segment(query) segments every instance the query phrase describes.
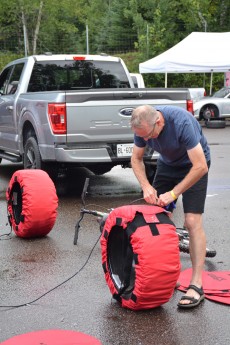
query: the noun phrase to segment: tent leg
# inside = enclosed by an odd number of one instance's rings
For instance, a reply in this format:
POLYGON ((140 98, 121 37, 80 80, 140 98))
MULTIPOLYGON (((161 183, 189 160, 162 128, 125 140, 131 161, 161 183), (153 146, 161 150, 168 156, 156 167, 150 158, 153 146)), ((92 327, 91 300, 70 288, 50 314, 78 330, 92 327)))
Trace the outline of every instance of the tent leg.
POLYGON ((210 97, 212 93, 212 89, 213 77, 213 72, 211 72, 210 83, 210 97))
POLYGON ((165 72, 165 88, 167 88, 167 72, 165 72))

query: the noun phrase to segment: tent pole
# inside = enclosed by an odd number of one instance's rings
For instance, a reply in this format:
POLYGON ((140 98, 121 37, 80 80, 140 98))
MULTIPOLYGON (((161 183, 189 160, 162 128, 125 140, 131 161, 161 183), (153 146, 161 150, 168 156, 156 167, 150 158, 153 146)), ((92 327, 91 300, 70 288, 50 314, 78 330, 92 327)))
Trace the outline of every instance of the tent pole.
POLYGON ((210 83, 210 97, 212 93, 212 89, 213 77, 213 72, 211 72, 210 83))
POLYGON ((167 88, 167 72, 165 72, 165 88, 167 88))

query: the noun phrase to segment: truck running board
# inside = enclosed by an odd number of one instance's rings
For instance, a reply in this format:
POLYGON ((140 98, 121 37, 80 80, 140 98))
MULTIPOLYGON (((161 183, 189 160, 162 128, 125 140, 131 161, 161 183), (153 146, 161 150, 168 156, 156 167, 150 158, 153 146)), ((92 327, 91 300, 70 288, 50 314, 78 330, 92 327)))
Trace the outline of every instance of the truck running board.
POLYGON ((0 158, 2 158, 15 163, 20 162, 22 161, 22 157, 21 156, 17 156, 13 154, 7 153, 1 150, 0 151, 0 158))

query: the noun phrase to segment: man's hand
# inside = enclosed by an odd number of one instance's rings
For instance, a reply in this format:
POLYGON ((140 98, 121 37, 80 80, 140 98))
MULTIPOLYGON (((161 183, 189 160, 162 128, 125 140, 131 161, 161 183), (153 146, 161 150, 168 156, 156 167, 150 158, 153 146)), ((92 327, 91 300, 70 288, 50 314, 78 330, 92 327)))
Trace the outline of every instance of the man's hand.
POLYGON ((149 185, 143 188, 143 196, 146 202, 150 204, 158 204, 158 199, 157 192, 149 183, 149 185))
POLYGON ((158 200, 157 205, 161 207, 165 207, 166 206, 172 202, 175 201, 175 200, 170 191, 168 192, 167 192, 163 194, 159 195, 159 196, 158 200))

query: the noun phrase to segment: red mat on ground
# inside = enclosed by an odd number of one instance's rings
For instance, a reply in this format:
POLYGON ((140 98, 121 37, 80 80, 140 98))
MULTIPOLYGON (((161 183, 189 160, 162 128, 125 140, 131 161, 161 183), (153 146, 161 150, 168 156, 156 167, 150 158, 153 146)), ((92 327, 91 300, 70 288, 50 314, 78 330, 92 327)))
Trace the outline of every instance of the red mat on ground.
MULTIPOLYGON (((205 295, 205 297, 211 300, 225 304, 230 305, 230 271, 203 271, 203 288, 205 295)), ((186 291, 186 290, 190 283, 192 273, 192 269, 190 268, 181 272, 178 280, 181 285, 177 289, 181 291, 186 291)))
POLYGON ((78 332, 66 330, 43 330, 15 336, 1 343, 1 345, 39 345, 43 344, 48 345, 102 345, 102 343, 94 337, 78 332))

